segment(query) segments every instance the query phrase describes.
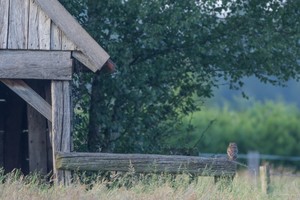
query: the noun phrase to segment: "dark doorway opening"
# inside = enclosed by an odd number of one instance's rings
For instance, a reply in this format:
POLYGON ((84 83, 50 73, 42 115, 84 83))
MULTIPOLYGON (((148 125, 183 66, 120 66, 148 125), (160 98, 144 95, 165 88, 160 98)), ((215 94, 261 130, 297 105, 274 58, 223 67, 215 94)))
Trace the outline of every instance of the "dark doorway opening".
POLYGON ((28 129, 27 125, 26 104, 23 100, 8 88, 4 84, 0 83, 0 166, 3 167, 6 173, 11 171, 14 169, 20 169, 24 174, 28 174, 29 170, 28 153, 28 129))

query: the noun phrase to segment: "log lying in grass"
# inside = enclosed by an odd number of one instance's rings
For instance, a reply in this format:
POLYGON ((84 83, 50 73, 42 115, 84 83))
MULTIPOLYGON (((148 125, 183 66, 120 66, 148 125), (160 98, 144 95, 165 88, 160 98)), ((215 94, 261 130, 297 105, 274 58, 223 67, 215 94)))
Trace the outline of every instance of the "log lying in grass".
POLYGON ((207 158, 192 156, 174 156, 147 154, 122 154, 100 153, 80 153, 74 152, 70 153, 62 152, 56 152, 56 166, 58 169, 69 170, 98 171, 122 171, 124 172, 133 170, 137 173, 159 173, 163 172, 170 173, 187 173, 196 174, 204 176, 234 176, 236 172, 236 166, 235 162, 227 160, 226 158, 207 158))

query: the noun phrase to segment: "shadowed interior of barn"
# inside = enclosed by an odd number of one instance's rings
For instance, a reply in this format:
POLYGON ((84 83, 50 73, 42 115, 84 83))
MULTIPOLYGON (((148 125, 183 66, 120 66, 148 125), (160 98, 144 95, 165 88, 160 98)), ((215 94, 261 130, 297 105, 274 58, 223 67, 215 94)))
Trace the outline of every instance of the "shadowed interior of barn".
MULTIPOLYGON (((0 82, 0 157, 0 166, 4 166, 5 172, 9 172, 16 168, 21 170, 24 174, 28 174, 30 168, 39 170, 43 174, 49 173, 52 169, 52 152, 49 135, 49 125, 44 117, 36 111, 20 97, 3 84, 0 82), (29 161, 29 151, 31 151, 32 155, 38 153, 40 155, 29 161), (40 124, 37 128, 30 120, 34 120, 40 124), (32 152, 38 149, 28 148, 34 146, 40 146, 38 152, 32 152)), ((40 95, 45 97, 45 92, 44 88, 48 88, 51 84, 47 81, 38 81, 28 81, 28 84, 34 88, 34 85, 36 90, 40 95)))

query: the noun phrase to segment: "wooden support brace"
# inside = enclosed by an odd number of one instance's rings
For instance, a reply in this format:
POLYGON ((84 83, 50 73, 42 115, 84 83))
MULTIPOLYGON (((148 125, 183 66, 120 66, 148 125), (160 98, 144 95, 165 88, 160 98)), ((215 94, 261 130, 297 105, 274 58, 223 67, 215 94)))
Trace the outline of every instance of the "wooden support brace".
POLYGON ((1 83, 2 82, 13 91, 18 95, 30 105, 34 108, 40 113, 47 119, 52 122, 51 106, 39 95, 23 81, 21 80, 14 80, 4 79, 0 79, 1 83))

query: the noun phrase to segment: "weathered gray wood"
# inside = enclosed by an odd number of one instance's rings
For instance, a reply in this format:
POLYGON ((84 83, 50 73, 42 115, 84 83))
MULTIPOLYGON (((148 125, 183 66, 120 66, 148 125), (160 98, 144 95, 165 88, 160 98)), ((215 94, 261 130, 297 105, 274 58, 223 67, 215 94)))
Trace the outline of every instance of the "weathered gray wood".
POLYGON ((20 51, 8 50, 0 51, 0 78, 21 79, 41 79, 64 80, 71 80, 72 76, 72 61, 71 57, 70 52, 54 51, 20 51))
POLYGON ((1 0, 0 3, 0 49, 6 49, 7 47, 8 28, 8 22, 9 4, 9 0, 1 0))
MULTIPOLYGON (((28 130, 29 136, 28 134, 29 160, 29 168, 30 172, 38 172, 43 175, 47 175, 47 156, 46 137, 47 133, 46 126, 46 119, 32 107, 29 105, 27 105, 27 112, 28 130)), ((32 84, 31 84, 39 94, 43 95, 44 90, 44 86, 42 85, 38 85, 38 83, 34 83, 32 84)))
POLYGON ((30 8, 29 21, 28 42, 28 49, 38 49, 49 50, 50 48, 50 30, 51 20, 36 4, 34 0, 30 0, 30 8))
POLYGON ((259 172, 260 156, 259 152, 255 151, 251 151, 247 153, 247 162, 248 170, 248 174, 253 177, 256 176, 258 176, 259 172))
POLYGON ((62 34, 62 50, 76 50, 76 45, 64 34, 62 34))
POLYGON ((52 152, 53 158, 53 172, 57 182, 59 183, 64 182, 63 172, 62 170, 58 170, 55 166, 56 165, 56 161, 54 157, 56 151, 60 151, 61 147, 62 136, 63 124, 63 99, 62 86, 62 82, 60 81, 52 81, 51 84, 52 105, 52 144, 53 154, 52 152))
POLYGON ((61 50, 62 48, 62 33, 60 29, 51 21, 51 30, 50 45, 50 49, 53 50, 61 50))
POLYGON ((192 156, 173 156, 161 155, 139 154, 121 154, 99 153, 74 153, 57 152, 56 157, 56 167, 59 169, 75 170, 94 171, 128 171, 131 165, 137 173, 158 172, 156 173, 165 172, 174 173, 185 172, 194 174, 216 176, 216 175, 223 176, 227 175, 231 176, 235 174, 236 170, 236 166, 235 163, 224 158, 204 158, 192 156))
POLYGON ((101 68, 109 58, 109 56, 97 43, 79 24, 66 10, 57 0, 36 0, 37 3, 42 9, 52 20, 63 32, 79 49, 83 54, 89 58, 94 65, 90 69, 95 72, 101 68))
POLYGON ((33 107, 47 119, 51 121, 52 121, 51 106, 39 95, 23 81, 21 80, 14 80, 4 79, 0 79, 2 82, 17 94, 30 105, 33 107))
POLYGON ((63 113, 64 111, 63 120, 63 134, 61 150, 64 152, 70 152, 71 142, 71 107, 70 103, 71 99, 70 97, 71 91, 70 86, 70 82, 66 81, 63 81, 63 113))
POLYGON ((90 59, 81 52, 79 51, 73 51, 72 53, 72 57, 76 59, 84 65, 89 68, 93 68, 94 64, 90 59))
POLYGON ((10 49, 27 49, 28 43, 28 30, 29 4, 29 0, 10 0, 9 21, 8 45, 9 50, 10 49))
MULTIPOLYGON (((70 126, 71 128, 70 119, 70 95, 69 82, 65 81, 52 81, 51 85, 52 99, 52 129, 53 139, 52 143, 53 147, 53 156, 55 156, 55 153, 59 151, 70 152, 70 126)), ((56 177, 56 180, 58 183, 69 184, 71 179, 71 173, 64 170, 60 170, 56 168, 56 162, 54 158, 53 159, 54 169, 54 173, 56 177)))
POLYGON ((264 165, 259 167, 260 173, 261 185, 262 191, 264 194, 268 194, 270 191, 270 168, 268 164, 266 164, 264 165))
MULTIPOLYGON (((63 105, 63 110, 64 114, 63 119, 63 133, 61 150, 60 151, 66 152, 70 152, 71 148, 71 103, 70 105, 71 100, 70 93, 71 95, 70 82, 66 81, 63 81, 63 101, 64 99, 63 105)), ((65 170, 64 169, 64 174, 65 184, 70 184, 71 182, 71 171, 65 170)))

